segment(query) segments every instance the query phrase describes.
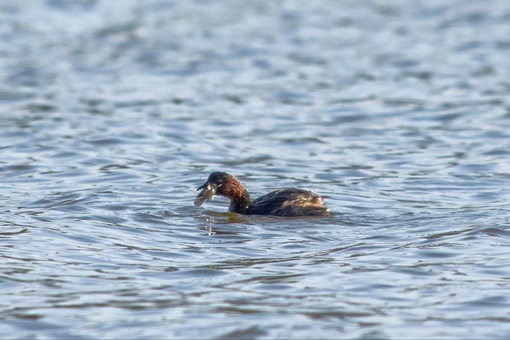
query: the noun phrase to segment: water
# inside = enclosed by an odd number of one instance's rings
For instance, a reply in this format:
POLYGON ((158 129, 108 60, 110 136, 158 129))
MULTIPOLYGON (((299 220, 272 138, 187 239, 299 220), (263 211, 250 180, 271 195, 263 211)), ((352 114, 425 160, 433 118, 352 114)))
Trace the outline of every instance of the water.
POLYGON ((0 338, 508 338, 510 334, 509 185, 510 177, 510 4, 506 1, 219 1, 3 1, 0 5, 0 195, 1 199, 0 232, 0 338), (334 217, 321 219, 294 219, 239 216, 225 213, 229 203, 219 198, 196 209, 193 204, 196 189, 214 169, 236 174, 255 196, 289 185, 309 189, 325 196, 334 217))

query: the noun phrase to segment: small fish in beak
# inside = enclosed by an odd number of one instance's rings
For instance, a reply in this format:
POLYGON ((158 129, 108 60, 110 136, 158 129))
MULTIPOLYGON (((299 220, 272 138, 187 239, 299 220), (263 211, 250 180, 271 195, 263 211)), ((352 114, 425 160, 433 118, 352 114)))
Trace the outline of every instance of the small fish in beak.
POLYGON ((196 190, 198 190, 202 189, 202 190, 196 197, 194 201, 195 206, 199 206, 203 204, 204 201, 209 201, 213 200, 216 193, 217 186, 213 184, 207 182, 201 186, 196 190))

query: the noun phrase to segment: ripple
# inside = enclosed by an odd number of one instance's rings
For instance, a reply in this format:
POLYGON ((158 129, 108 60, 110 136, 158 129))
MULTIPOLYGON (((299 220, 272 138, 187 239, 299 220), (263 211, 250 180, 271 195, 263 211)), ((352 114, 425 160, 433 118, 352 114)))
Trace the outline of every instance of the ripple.
POLYGON ((0 165, 2 208, 0 236, 2 319, 0 337, 99 338, 406 338, 410 334, 422 338, 495 338, 507 333, 508 293, 508 157, 508 61, 500 52, 508 48, 506 29, 510 8, 503 0, 491 0, 491 6, 477 2, 377 3, 318 1, 283 5, 268 1, 193 3, 127 0, 122 8, 108 1, 10 3, 0 7, 0 34, 8 42, 0 57, 1 158, 0 165), (324 195, 334 216, 324 219, 288 219, 227 213, 228 201, 219 199, 200 209, 193 206, 195 190, 212 170, 228 171, 240 177, 254 197, 281 187, 301 187, 324 195))

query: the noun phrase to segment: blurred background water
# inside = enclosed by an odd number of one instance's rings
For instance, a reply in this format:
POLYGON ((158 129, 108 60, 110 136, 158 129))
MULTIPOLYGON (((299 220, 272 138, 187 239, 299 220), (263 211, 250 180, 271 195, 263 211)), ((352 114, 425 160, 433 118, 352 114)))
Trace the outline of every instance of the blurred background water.
POLYGON ((235 0, 208 1, 4 0, 0 2, 0 259, 0 338, 508 338, 510 334, 510 221, 508 184, 510 180, 510 1, 404 1, 299 1, 235 0), (228 201, 220 198, 199 208, 192 206, 196 190, 213 170, 227 171, 239 177, 255 197, 281 187, 307 188, 324 196, 334 217, 323 219, 287 219, 227 214, 228 201))

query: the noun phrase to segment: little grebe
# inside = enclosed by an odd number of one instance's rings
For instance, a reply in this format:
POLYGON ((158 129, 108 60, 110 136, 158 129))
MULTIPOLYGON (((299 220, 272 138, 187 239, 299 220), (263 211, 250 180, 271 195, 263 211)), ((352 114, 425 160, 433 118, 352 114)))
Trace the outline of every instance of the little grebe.
POLYGON ((196 197, 194 202, 196 206, 200 206, 203 202, 212 200, 216 194, 226 197, 230 200, 229 212, 233 212, 248 215, 301 216, 316 216, 329 217, 330 214, 321 197, 312 192, 293 188, 279 189, 252 201, 248 192, 237 178, 225 172, 213 172, 209 176, 207 181, 196 190, 202 190, 196 197))

